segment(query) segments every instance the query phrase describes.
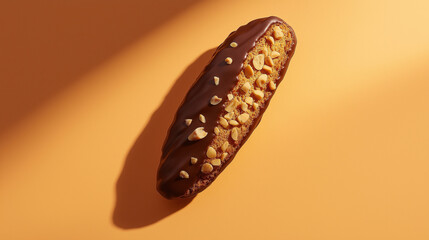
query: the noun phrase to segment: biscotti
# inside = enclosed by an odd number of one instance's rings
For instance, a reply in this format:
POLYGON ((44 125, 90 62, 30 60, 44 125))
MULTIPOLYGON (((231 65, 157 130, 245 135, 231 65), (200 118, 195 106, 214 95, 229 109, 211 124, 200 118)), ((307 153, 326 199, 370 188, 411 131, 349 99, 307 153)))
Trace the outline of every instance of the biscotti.
POLYGON ((170 128, 162 150, 162 155, 157 178, 157 189, 166 198, 188 197, 196 195, 210 185, 230 162, 258 124, 273 95, 284 76, 295 49, 296 43, 296 37, 293 29, 278 17, 269 17, 252 21, 232 32, 222 44, 218 47, 211 60, 189 91, 180 107, 170 128))

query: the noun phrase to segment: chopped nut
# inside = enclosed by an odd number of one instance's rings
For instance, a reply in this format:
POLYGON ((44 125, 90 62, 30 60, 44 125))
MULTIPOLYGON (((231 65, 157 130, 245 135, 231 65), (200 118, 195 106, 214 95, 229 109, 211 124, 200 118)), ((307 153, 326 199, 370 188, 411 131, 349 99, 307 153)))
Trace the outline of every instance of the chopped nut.
POLYGON ((272 80, 271 82, 270 80, 269 85, 270 90, 275 90, 276 89, 276 85, 272 80))
POLYGON ((263 66, 263 70, 264 70, 269 74, 273 73, 272 72, 272 68, 266 65, 263 66))
POLYGON ((233 126, 237 126, 240 124, 235 120, 231 120, 230 119, 229 124, 233 126))
POLYGON ((244 113, 240 115, 237 117, 237 120, 242 124, 243 124, 248 121, 250 116, 248 115, 250 114, 244 113))
POLYGON ((229 125, 226 119, 222 117, 220 117, 219 123, 225 128, 227 128, 229 125))
POLYGON ((220 131, 218 127, 215 127, 214 129, 214 133, 217 135, 219 135, 220 131))
POLYGON ((189 142, 190 141, 194 141, 202 139, 206 137, 208 133, 205 130, 204 132, 204 127, 200 127, 196 128, 188 137, 189 142))
POLYGON ((213 78, 215 85, 219 85, 219 79, 220 81, 219 77, 215 76, 214 75, 214 80, 213 78))
POLYGON ((265 59, 265 61, 267 64, 267 65, 272 67, 274 64, 274 63, 271 57, 269 56, 268 55, 265 59))
POLYGON ((221 159, 222 160, 224 160, 228 155, 228 153, 224 152, 223 154, 222 152, 221 159))
POLYGON ((234 117, 234 112, 230 112, 224 115, 224 117, 225 119, 230 120, 234 117))
POLYGON ((276 51, 272 51, 271 54, 271 58, 274 58, 272 59, 279 57, 280 55, 280 53, 276 51))
POLYGON ((264 97, 264 93, 260 90, 255 90, 254 89, 253 94, 257 100, 259 100, 263 98, 264 97))
POLYGON ((192 119, 185 119, 185 124, 188 126, 190 126, 192 122, 192 119))
POLYGON ((199 120, 203 123, 206 123, 206 120, 204 115, 200 114, 199 116, 199 120))
POLYGON ((215 95, 211 98, 210 103, 211 105, 215 105, 219 104, 222 100, 223 99, 218 97, 218 96, 215 95))
POLYGON ((221 149, 224 153, 227 149, 229 145, 229 143, 230 142, 226 141, 222 144, 221 149))
POLYGON ((274 29, 274 37, 275 39, 279 39, 283 37, 284 35, 281 28, 279 26, 275 26, 274 29))
POLYGON ((236 141, 238 140, 238 131, 237 127, 234 127, 231 132, 231 138, 236 141))
POLYGON ((255 103, 253 103, 253 108, 256 110, 259 106, 259 104, 255 103))
POLYGON ((267 47, 264 46, 262 50, 262 53, 266 56, 268 56, 268 51, 267 47))
POLYGON ((216 151, 213 147, 209 146, 211 147, 208 147, 206 154, 208 158, 212 158, 216 157, 216 151))
POLYGON ((251 97, 246 97, 245 100, 246 103, 250 105, 253 103, 253 98, 251 97))
POLYGON ((268 77, 266 74, 261 74, 256 81, 257 86, 259 87, 263 87, 267 81, 268 77))
POLYGON ((242 91, 246 93, 247 92, 250 90, 251 86, 249 82, 246 82, 246 84, 245 82, 241 88, 242 91))
POLYGON ((249 65, 247 65, 244 69, 245 76, 248 78, 249 78, 254 75, 254 73, 253 68, 249 65))
POLYGON ((201 172, 205 173, 206 174, 207 174, 213 171, 213 166, 209 163, 204 163, 201 168, 201 172))
POLYGON ((212 159, 211 162, 212 166, 220 166, 221 164, 221 160, 219 159, 212 159))
POLYGON ((239 45, 235 42, 231 42, 230 46, 234 48, 238 46, 239 45))
POLYGON ((233 61, 232 58, 228 57, 225 59, 225 61, 228 65, 232 64, 233 61))
POLYGON ((275 42, 275 41, 273 37, 271 36, 269 36, 267 40, 269 41, 267 42, 270 42, 273 46, 275 42))
POLYGON ((188 179, 189 177, 189 175, 186 171, 182 170, 182 172, 181 170, 179 174, 180 176, 180 177, 184 179, 188 179))
MULTIPOLYGON (((236 98, 232 100, 228 105, 228 106, 225 107, 225 109, 227 112, 231 112, 235 110, 238 105, 240 104, 238 100, 236 98)), ((250 84, 249 85, 250 87, 250 84)))
POLYGON ((227 96, 228 100, 232 100, 233 99, 233 95, 232 94, 228 94, 227 96))
POLYGON ((191 164, 196 164, 198 161, 198 159, 194 157, 191 157, 191 164))
POLYGON ((264 65, 264 54, 259 54, 253 58, 253 65, 257 70, 261 70, 264 65))
POLYGON ((242 111, 248 111, 248 106, 244 101, 243 103, 242 101, 241 106, 242 111))

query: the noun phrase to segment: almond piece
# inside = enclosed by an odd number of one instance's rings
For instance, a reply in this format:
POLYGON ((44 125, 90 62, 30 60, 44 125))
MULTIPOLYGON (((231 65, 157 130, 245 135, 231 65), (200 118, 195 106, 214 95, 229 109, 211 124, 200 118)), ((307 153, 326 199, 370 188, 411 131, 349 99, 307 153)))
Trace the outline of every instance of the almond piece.
POLYGON ((190 141, 194 141, 202 139, 206 137, 208 133, 205 130, 204 132, 204 127, 200 127, 196 128, 188 137, 189 142, 190 141))
POLYGON ((215 76, 214 75, 214 79, 213 79, 216 86, 219 85, 219 79, 220 81, 219 77, 215 76))
POLYGON ((223 154, 222 152, 221 159, 221 160, 225 160, 225 159, 228 155, 228 153, 224 152, 223 154))
POLYGON ((226 119, 229 120, 233 119, 234 115, 234 112, 230 112, 224 115, 225 120, 226 119))
POLYGON ((233 61, 232 58, 228 57, 225 59, 225 61, 228 65, 232 64, 233 61))
POLYGON ((241 88, 241 89, 244 93, 248 92, 251 88, 251 86, 249 82, 247 82, 243 84, 241 88))
POLYGON ((276 51, 272 51, 270 55, 271 55, 271 59, 272 57, 273 59, 279 57, 280 55, 280 53, 276 51))
POLYGON ((257 100, 259 100, 263 98, 264 97, 264 93, 260 90, 255 90, 254 89, 253 94, 257 100))
POLYGON ((246 97, 245 100, 246 103, 250 105, 254 104, 253 103, 253 98, 251 97, 246 97))
POLYGON ((229 124, 233 126, 237 126, 240 124, 235 120, 231 120, 230 119, 229 124))
POLYGON ((264 56, 265 58, 264 54, 259 54, 254 57, 252 63, 253 61, 253 66, 256 68, 254 69, 261 70, 264 65, 264 56))
POLYGON ((188 126, 190 126, 192 122, 192 119, 185 119, 185 124, 188 126))
POLYGON ((273 73, 272 72, 272 68, 266 65, 264 65, 262 69, 263 70, 269 74, 273 73))
POLYGON ((248 78, 249 78, 254 75, 254 73, 253 68, 249 65, 247 65, 244 69, 245 76, 248 78))
MULTIPOLYGON (((227 112, 231 112, 235 110, 239 104, 239 101, 235 98, 228 104, 229 105, 225 107, 225 109, 227 112)), ((249 85, 250 87, 250 84, 249 85)))
POLYGON ((215 135, 219 135, 220 131, 218 127, 215 127, 214 130, 215 135))
POLYGON ((189 178, 189 174, 185 171, 184 170, 180 171, 179 176, 184 179, 188 179, 189 178))
POLYGON ((238 122, 240 122, 242 124, 246 123, 249 119, 250 115, 249 117, 249 114, 245 113, 242 114, 237 117, 238 122))
POLYGON ((215 95, 211 98, 210 103, 211 105, 215 105, 219 104, 222 100, 223 99, 218 97, 218 96, 215 95))
POLYGON ((222 117, 221 116, 219 121, 220 125, 221 125, 225 128, 227 128, 229 125, 226 119, 222 117))
POLYGON ((236 141, 238 140, 238 129, 235 127, 234 127, 231 132, 231 138, 236 141))
POLYGON ((216 151, 213 147, 209 146, 211 147, 208 147, 206 154, 208 158, 212 158, 216 157, 216 151))
POLYGON ((204 163, 201 168, 201 172, 207 174, 213 171, 213 166, 209 163, 204 163))
POLYGON ((232 100, 233 99, 233 95, 232 94, 228 94, 227 96, 228 100, 232 100))
POLYGON ((244 101, 243 103, 242 101, 241 106, 242 111, 246 111, 244 112, 248 111, 248 106, 244 101))
POLYGON ((221 149, 224 153, 227 149, 229 145, 229 143, 230 142, 226 141, 222 144, 221 149))
POLYGON ((191 157, 191 164, 193 164, 193 165, 197 163, 198 161, 198 159, 194 157, 191 157))
POLYGON ((275 39, 279 39, 283 37, 284 35, 281 28, 279 26, 275 26, 273 30, 274 30, 274 37, 275 39))
POLYGON ((256 81, 257 86, 259 87, 263 87, 267 81, 268 80, 268 76, 265 74, 261 74, 256 81))
POLYGON ((276 89, 276 85, 272 80, 271 82, 270 80, 269 85, 270 90, 275 90, 276 89))
POLYGON ((200 114, 199 116, 199 120, 203 123, 206 123, 206 120, 204 115, 200 114))
POLYGON ((275 41, 273 37, 271 36, 270 35, 267 39, 269 43, 270 41, 271 45, 274 45, 275 41))
POLYGON ((237 47, 239 45, 235 42, 231 42, 230 46, 233 48, 237 47))
POLYGON ((221 164, 221 160, 219 159, 212 159, 211 161, 211 165, 214 166, 220 166, 221 164))
POLYGON ((267 64, 267 65, 272 67, 274 64, 274 63, 271 57, 269 56, 268 55, 265 59, 265 61, 267 64))

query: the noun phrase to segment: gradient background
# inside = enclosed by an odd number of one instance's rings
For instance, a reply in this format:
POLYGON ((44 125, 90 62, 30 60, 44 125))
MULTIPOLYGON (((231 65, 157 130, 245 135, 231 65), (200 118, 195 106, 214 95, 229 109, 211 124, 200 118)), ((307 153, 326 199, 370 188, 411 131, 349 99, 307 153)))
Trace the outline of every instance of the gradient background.
POLYGON ((75 0, 63 1, 20 0, 0 2, 0 239, 62 239, 243 239, 429 239, 429 3, 425 1, 291 1, 287 0, 271 1, 205 1, 75 0), (263 120, 232 163, 211 187, 190 202, 164 200, 155 191, 155 174, 167 129, 184 94, 208 61, 215 47, 233 30, 253 19, 276 14, 294 27, 299 43, 287 74, 263 120))

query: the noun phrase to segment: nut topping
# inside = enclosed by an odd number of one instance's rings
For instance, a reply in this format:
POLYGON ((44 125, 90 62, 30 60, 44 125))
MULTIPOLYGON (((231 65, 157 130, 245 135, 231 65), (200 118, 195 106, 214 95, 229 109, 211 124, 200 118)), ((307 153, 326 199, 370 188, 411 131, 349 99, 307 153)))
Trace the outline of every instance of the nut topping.
POLYGON ((221 164, 221 160, 219 159, 212 159, 211 162, 212 166, 220 166, 221 164))
POLYGON ((215 127, 214 130, 215 135, 219 135, 220 131, 218 127, 215 127))
POLYGON ((199 116, 199 120, 203 123, 206 123, 206 120, 204 115, 200 114, 199 116))
POLYGON ((274 58, 272 59, 279 57, 280 55, 280 53, 276 51, 272 51, 271 54, 271 58, 274 58))
POLYGON ((222 117, 220 117, 219 123, 225 128, 227 128, 229 125, 226 119, 222 117))
POLYGON ((230 119, 229 124, 233 126, 237 126, 240 124, 235 120, 231 120, 230 119))
POLYGON ((219 77, 215 76, 214 77, 213 79, 216 86, 219 85, 219 79, 220 81, 219 77))
POLYGON ((224 153, 227 149, 229 145, 229 143, 230 142, 226 141, 222 144, 221 149, 224 153))
POLYGON ((225 61, 228 65, 232 64, 233 61, 232 58, 228 57, 225 59, 225 61))
POLYGON ((191 157, 191 164, 196 164, 198 161, 198 159, 194 157, 191 157))
POLYGON ((221 159, 222 160, 224 160, 228 155, 228 153, 224 152, 223 154, 222 152, 221 159))
POLYGON ((248 115, 250 114, 244 113, 240 115, 237 117, 237 120, 242 124, 243 124, 248 121, 250 116, 248 115))
POLYGON ((272 68, 266 65, 264 65, 262 69, 269 74, 273 73, 272 72, 272 68))
POLYGON ((231 132, 231 138, 236 141, 238 140, 238 131, 237 127, 234 127, 231 132))
POLYGON ((209 163, 204 163, 201 168, 201 172, 207 174, 213 171, 213 166, 209 163))
POLYGON ((241 106, 242 111, 248 111, 248 106, 244 101, 243 103, 242 101, 241 106))
POLYGON ((261 74, 256 81, 257 86, 259 87, 263 87, 267 81, 268 77, 266 74, 261 74))
POLYGON ((211 147, 208 147, 206 154, 208 158, 212 158, 216 157, 216 151, 213 147, 209 146, 211 147))
POLYGON ((190 126, 192 122, 192 119, 185 119, 185 124, 188 126, 190 126))
POLYGON ((241 89, 244 93, 248 92, 251 88, 251 86, 249 82, 247 82, 243 84, 241 88, 241 89))
POLYGON ((256 110, 259 106, 259 104, 257 103, 253 103, 253 108, 256 110))
POLYGON ((234 117, 234 112, 230 112, 224 115, 224 117, 225 119, 230 120, 234 117))
POLYGON ((232 100, 233 99, 233 95, 232 94, 228 94, 227 96, 228 100, 232 100))
POLYGON ((233 48, 237 47, 239 45, 235 42, 231 42, 230 46, 233 48))
POLYGON ((279 26, 275 26, 274 29, 274 37, 275 39, 279 39, 283 37, 284 35, 281 28, 279 26))
POLYGON ((189 174, 185 171, 184 170, 180 171, 179 176, 184 179, 188 179, 189 178, 189 174))
POLYGON ((253 65, 257 70, 261 70, 264 65, 264 56, 265 58, 264 54, 259 54, 253 58, 253 65))
MULTIPOLYGON (((225 109, 227 112, 231 112, 235 110, 238 105, 240 104, 238 100, 235 98, 228 104, 229 105, 225 107, 225 109)), ((250 87, 250 84, 249 85, 250 87)))
POLYGON ((219 104, 222 100, 223 99, 218 97, 218 96, 215 95, 211 98, 210 103, 211 105, 215 105, 219 104))
POLYGON ((257 100, 259 100, 263 98, 264 97, 264 93, 260 90, 255 90, 254 89, 253 94, 257 100))
POLYGON ((276 85, 272 80, 271 82, 270 80, 269 85, 270 90, 275 90, 276 89, 276 85))
POLYGON ((273 46, 275 42, 275 41, 273 37, 271 36, 269 36, 267 40, 269 41, 267 42, 270 42, 273 46))
POLYGON ((188 137, 189 142, 190 141, 194 141, 202 139, 206 137, 208 133, 205 130, 204 132, 204 127, 200 127, 196 128, 188 137))
POLYGON ((267 64, 267 65, 272 67, 274 64, 274 63, 271 57, 269 56, 268 55, 265 59, 265 61, 267 64))
POLYGON ((246 103, 250 105, 252 105, 253 102, 253 98, 251 97, 246 97, 245 100, 246 103))
POLYGON ((245 76, 248 78, 249 78, 254 75, 254 72, 251 66, 249 65, 247 65, 244 69, 245 76))

